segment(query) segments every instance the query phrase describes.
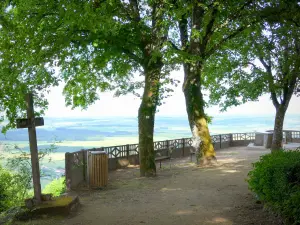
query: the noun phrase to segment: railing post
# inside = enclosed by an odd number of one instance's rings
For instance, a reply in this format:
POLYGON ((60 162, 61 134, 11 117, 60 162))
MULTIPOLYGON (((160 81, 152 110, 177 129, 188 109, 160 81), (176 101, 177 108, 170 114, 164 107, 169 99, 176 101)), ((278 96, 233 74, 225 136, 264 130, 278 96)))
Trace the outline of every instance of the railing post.
POLYGON ((220 150, 222 147, 222 137, 223 136, 219 135, 220 146, 220 150))
POLYGON ((127 144, 126 147, 126 158, 129 159, 129 144, 127 144))
POLYGON ((70 163, 70 154, 71 153, 67 152, 65 154, 65 174, 66 184, 66 188, 69 192, 71 189, 71 178, 70 163))
POLYGON ((169 140, 166 140, 167 156, 168 155, 170 154, 169 144, 169 140))
POLYGON ((102 149, 99 151, 105 151, 108 156, 108 158, 111 158, 111 156, 109 148, 108 149, 107 153, 104 148, 104 147, 99 148, 102 149))
POLYGON ((229 135, 229 145, 231 148, 233 141, 233 136, 231 132, 229 135))
POLYGON ((185 145, 185 140, 186 139, 182 138, 182 157, 184 157, 185 145))
POLYGON ((288 131, 285 132, 286 136, 286 145, 288 142, 292 142, 292 133, 288 131))
POLYGON ((81 150, 82 154, 82 159, 83 173, 83 180, 86 181, 86 163, 85 154, 84 150, 81 150))

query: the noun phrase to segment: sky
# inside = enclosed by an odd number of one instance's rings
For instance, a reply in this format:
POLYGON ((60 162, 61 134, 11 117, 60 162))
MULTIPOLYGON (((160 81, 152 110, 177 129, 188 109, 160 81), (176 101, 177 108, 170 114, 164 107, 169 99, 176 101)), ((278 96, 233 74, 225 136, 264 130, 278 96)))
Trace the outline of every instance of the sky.
MULTIPOLYGON (((49 96, 48 94, 49 106, 45 116, 48 117, 90 117, 113 116, 131 116, 136 117, 140 103, 140 99, 131 94, 129 95, 118 97, 113 97, 113 92, 100 93, 100 99, 92 105, 86 110, 82 110, 79 108, 72 110, 71 107, 66 107, 63 95, 62 96, 63 85, 51 89, 49 96)), ((218 106, 214 106, 206 109, 206 112, 211 116, 224 116, 228 115, 232 116, 236 115, 240 116, 247 115, 275 115, 275 109, 270 99, 269 95, 265 95, 259 98, 259 101, 246 103, 246 104, 228 109, 226 113, 221 113, 218 106)), ((185 101, 181 86, 181 82, 174 90, 173 95, 165 100, 166 103, 159 107, 158 116, 185 116, 186 114, 185 101)), ((290 102, 287 114, 300 114, 300 98, 295 96, 294 95, 290 102)), ((174 71, 171 75, 182 82, 182 71, 174 71)))

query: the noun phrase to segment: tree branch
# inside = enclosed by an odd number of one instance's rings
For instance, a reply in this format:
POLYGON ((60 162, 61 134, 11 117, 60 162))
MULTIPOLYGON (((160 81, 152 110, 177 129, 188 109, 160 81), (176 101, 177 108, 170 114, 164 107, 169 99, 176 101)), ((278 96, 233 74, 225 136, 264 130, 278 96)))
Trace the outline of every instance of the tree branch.
POLYGON ((139 10, 138 1, 136 0, 129 0, 131 8, 133 9, 134 14, 134 18, 136 22, 140 22, 141 19, 139 10))
POLYGON ((260 70, 255 64, 251 62, 248 62, 245 64, 252 65, 255 69, 260 70))
POLYGON ((123 47, 121 48, 124 54, 125 54, 130 58, 136 62, 140 64, 142 64, 142 59, 140 58, 135 54, 131 51, 123 47))
POLYGON ((200 44, 198 35, 194 35, 194 31, 196 32, 200 32, 202 23, 203 21, 204 13, 204 9, 196 3, 197 4, 193 4, 192 15, 192 24, 191 29, 192 27, 190 38, 191 36, 189 50, 190 53, 199 55, 200 53, 200 44))
POLYGON ((151 12, 152 16, 152 28, 155 28, 156 26, 157 18, 157 14, 156 16, 157 12, 157 2, 154 2, 153 6, 152 7, 152 14, 151 12))
POLYGON ((270 69, 270 65, 267 64, 263 58, 263 57, 260 56, 259 59, 260 61, 267 71, 268 72, 271 68, 270 69))
POLYGON ((274 106, 277 110, 279 106, 279 103, 277 99, 277 97, 274 86, 274 81, 270 65, 267 64, 263 58, 263 57, 260 56, 259 59, 263 66, 265 67, 267 74, 269 90, 271 94, 271 98, 274 106))
POLYGON ((256 21, 252 21, 250 24, 243 26, 242 26, 226 37, 221 40, 216 44, 208 50, 205 51, 205 57, 208 58, 210 56, 224 44, 228 41, 233 38, 246 29, 252 25, 256 23, 256 21))
POLYGON ((290 97, 288 97, 289 89, 289 83, 287 79, 288 79, 288 74, 290 74, 289 66, 288 64, 288 60, 289 56, 288 51, 289 48, 288 43, 285 43, 283 55, 283 62, 284 66, 280 63, 280 58, 279 60, 278 58, 279 63, 283 66, 280 66, 281 70, 282 77, 281 78, 281 82, 283 86, 283 104, 285 104, 287 99, 290 97))
POLYGON ((182 52, 182 50, 175 45, 171 40, 166 41, 171 45, 174 50, 182 52))
POLYGON ((202 51, 200 52, 203 52, 206 48, 206 46, 211 37, 214 32, 213 28, 216 18, 218 11, 217 7, 214 7, 212 13, 211 12, 211 17, 209 23, 207 25, 205 30, 206 30, 203 40, 202 45, 201 43, 202 48, 201 46, 202 51))
POLYGON ((228 16, 227 20, 218 27, 217 26, 215 30, 214 28, 214 32, 218 29, 223 28, 225 26, 231 21, 237 20, 237 19, 242 17, 243 15, 240 13, 244 11, 243 10, 253 2, 255 1, 253 0, 249 0, 247 1, 239 8, 233 13, 232 14, 228 16), (238 13, 235 12, 240 12, 238 13))
MULTIPOLYGON (((297 79, 299 80, 300 75, 300 44, 298 40, 298 37, 295 37, 294 36, 296 57, 295 56, 296 62, 293 71, 291 71, 291 76, 287 85, 285 89, 283 103, 286 110, 288 106, 288 104, 294 92, 295 87, 296 89, 297 79)), ((297 92, 299 92, 300 91, 299 87, 296 91, 297 92)))
POLYGON ((186 17, 185 16, 187 15, 183 15, 182 14, 181 19, 179 22, 179 28, 180 34, 181 46, 183 50, 186 50, 188 47, 188 30, 187 32, 188 26, 188 21, 186 17))

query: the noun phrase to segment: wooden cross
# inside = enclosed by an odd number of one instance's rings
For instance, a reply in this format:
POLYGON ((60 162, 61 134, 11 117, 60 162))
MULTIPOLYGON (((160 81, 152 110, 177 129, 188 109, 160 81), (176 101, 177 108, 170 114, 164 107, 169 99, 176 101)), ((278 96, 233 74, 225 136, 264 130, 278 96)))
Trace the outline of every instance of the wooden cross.
POLYGON ((27 119, 17 119, 17 128, 28 128, 29 139, 30 151, 31 155, 32 175, 33 180, 34 196, 35 200, 39 203, 41 202, 41 194, 40 173, 38 151, 36 133, 36 126, 42 126, 44 125, 44 121, 42 117, 35 118, 34 115, 33 99, 33 95, 32 93, 28 93, 25 97, 26 102, 27 106, 27 119))

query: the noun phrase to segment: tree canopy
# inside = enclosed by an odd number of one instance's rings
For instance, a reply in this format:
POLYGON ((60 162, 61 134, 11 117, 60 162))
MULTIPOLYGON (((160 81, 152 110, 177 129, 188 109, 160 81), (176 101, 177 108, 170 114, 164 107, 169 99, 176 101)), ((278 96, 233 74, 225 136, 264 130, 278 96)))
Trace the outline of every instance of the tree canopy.
MULTIPOLYGON (((151 154, 141 155, 141 160, 147 159, 150 163, 146 163, 155 169, 153 144, 154 118, 157 106, 161 104, 163 93, 172 91, 165 84, 175 84, 176 82, 168 76, 170 70, 174 69, 168 47, 165 43, 167 39, 169 24, 166 19, 168 4, 164 1, 121 1, 117 0, 103 1, 96 0, 92 1, 73 1, 67 0, 42 2, 34 0, 26 1, 11 0, 2 6, 3 17, 2 24, 7 21, 11 24, 12 32, 18 33, 8 38, 8 33, 3 34, 14 46, 11 56, 22 63, 22 67, 17 71, 10 71, 16 78, 21 79, 20 74, 30 77, 32 82, 39 82, 38 75, 32 76, 39 73, 44 78, 49 77, 49 81, 40 89, 44 90, 60 81, 65 82, 64 92, 67 105, 86 108, 92 103, 99 99, 99 92, 110 90, 115 90, 117 94, 132 92, 137 88, 144 88, 141 105, 139 112, 139 120, 140 152, 147 148, 151 154), (143 82, 132 81, 133 73, 139 73, 145 77, 143 82), (59 73, 55 73, 55 68, 59 68, 59 73)), ((0 49, 3 54, 8 54, 8 49, 4 47, 0 49)), ((31 87, 25 82, 26 89, 37 88, 37 86, 31 87)))
MULTIPOLYGON (((269 94, 272 102, 276 110, 276 115, 274 129, 273 148, 277 149, 281 147, 282 137, 282 131, 284 116, 289 104, 292 95, 297 93, 300 81, 300 30, 297 24, 298 20, 293 13, 289 16, 286 12, 291 8, 299 8, 299 4, 285 4, 284 1, 278 11, 282 16, 267 16, 259 23, 246 33, 231 41, 226 47, 222 49, 214 56, 205 69, 205 72, 211 76, 207 77, 206 84, 211 92, 210 97, 210 102, 214 104, 219 104, 224 111, 229 107, 239 105, 248 101, 254 101, 264 94, 269 94)), ((274 8, 266 8, 265 13, 274 12, 274 8)))
POLYGON ((132 0, 127 1, 117 0, 102 1, 98 0, 89 1, 77 0, 42 1, 34 0, 10 0, 1 2, 0 28, 2 41, 0 45, 1 74, 2 86, 0 100, 0 109, 10 121, 8 127, 13 127, 15 118, 21 114, 24 107, 22 96, 25 92, 36 91, 36 102, 42 112, 48 106, 43 94, 52 86, 65 81, 64 93, 67 105, 86 108, 100 98, 99 91, 115 90, 117 94, 134 93, 136 88, 144 88, 139 117, 145 119, 138 124, 146 124, 149 117, 152 122, 143 130, 141 125, 139 134, 153 137, 154 116, 158 105, 161 104, 162 94, 172 89, 166 89, 165 84, 176 83, 168 74, 178 64, 184 64, 184 83, 183 87, 191 130, 196 127, 198 135, 202 136, 204 149, 210 149, 213 157, 214 154, 207 125, 205 110, 206 103, 204 100, 202 91, 205 86, 212 90, 211 98, 214 103, 218 102, 226 95, 223 106, 237 105, 249 100, 253 100, 266 91, 264 84, 265 80, 257 69, 252 68, 255 74, 247 76, 243 69, 236 69, 243 63, 251 61, 257 53, 253 49, 258 49, 265 54, 267 43, 263 39, 264 31, 271 29, 266 24, 276 20, 274 12, 284 16, 279 20, 285 20, 295 28, 299 27, 299 17, 297 1, 274 0, 269 2, 263 1, 204 1, 200 3, 198 1, 132 0), (144 75, 144 81, 138 83, 132 79, 135 72, 144 75), (259 48, 252 46, 250 38, 259 40, 259 48), (263 20, 252 32, 250 27, 263 20), (253 85, 246 85, 248 79, 253 80, 253 85), (293 12, 292 16, 288 14, 289 10, 293 12), (225 82, 225 86, 219 85, 225 82))
POLYGON ((5 131, 10 128, 15 127, 15 121, 16 117, 24 116, 25 103, 24 94, 30 91, 35 91, 35 98, 36 105, 39 109, 37 114, 42 114, 47 105, 47 102, 44 97, 45 94, 48 90, 49 85, 57 85, 57 80, 55 76, 49 75, 50 69, 46 67, 46 61, 42 62, 38 66, 34 58, 27 48, 28 40, 23 35, 16 22, 12 20, 12 16, 9 12, 12 10, 9 4, 1 2, 0 9, 0 58, 0 107, 1 117, 0 122, 6 121, 5 125, 2 130, 5 131), (28 60, 23 60, 24 55, 27 55, 28 60))
MULTIPOLYGON (((1 4, 1 33, 3 40, 1 49, 3 61, 2 65, 6 67, 14 60, 14 70, 10 69, 9 73, 12 81, 18 80, 22 74, 33 82, 44 82, 44 86, 39 86, 41 90, 59 81, 65 81, 64 93, 67 105, 86 108, 92 103, 99 99, 99 91, 114 90, 118 89, 116 94, 125 94, 143 86, 143 82, 135 82, 131 79, 134 73, 142 73, 142 65, 146 63, 143 55, 144 47, 155 40, 154 26, 158 27, 159 37, 164 37, 169 25, 159 20, 157 25, 153 24, 156 15, 151 14, 164 11, 156 6, 160 2, 144 1, 140 2, 136 1, 125 2, 116 0, 103 2, 98 0, 92 1, 68 1, 70 0, 40 2, 35 0, 26 1, 8 1, 1 4), (59 68, 60 72, 56 74, 54 68, 59 68), (5 29, 8 22, 10 29, 5 29)), ((148 45, 153 48, 152 61, 161 54, 160 50, 161 46, 148 45)), ((167 78, 161 82, 166 84, 173 83, 176 81, 167 78)), ((165 48, 163 60, 168 60, 167 50, 165 48)), ((28 89, 32 89, 29 82, 23 84, 28 89)), ((8 74, 8 68, 1 69, 8 74)), ((165 74, 170 70, 165 67, 165 74)))
POLYGON ((203 83, 210 75, 203 72, 204 68, 210 63, 210 58, 220 50, 229 41, 251 26, 259 19, 257 14, 252 13, 255 11, 256 3, 252 0, 247 1, 172 1, 173 6, 170 12, 173 22, 173 29, 169 37, 170 43, 174 50, 177 62, 184 66, 184 77, 183 90, 186 102, 186 109, 188 116, 190 127, 194 137, 201 139, 201 145, 197 148, 199 153, 198 157, 204 159, 199 162, 209 162, 215 160, 215 153, 207 123, 208 117, 205 112, 206 104, 203 93, 205 87, 203 83))

